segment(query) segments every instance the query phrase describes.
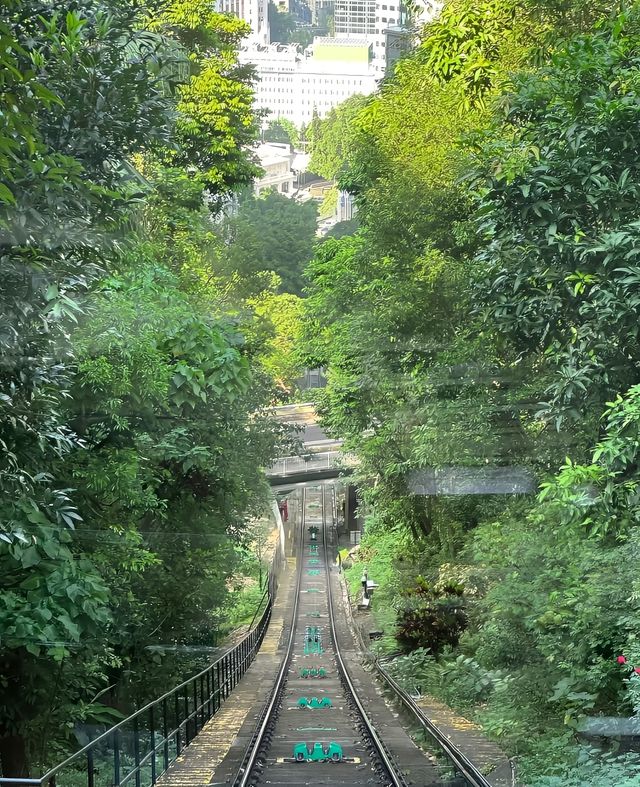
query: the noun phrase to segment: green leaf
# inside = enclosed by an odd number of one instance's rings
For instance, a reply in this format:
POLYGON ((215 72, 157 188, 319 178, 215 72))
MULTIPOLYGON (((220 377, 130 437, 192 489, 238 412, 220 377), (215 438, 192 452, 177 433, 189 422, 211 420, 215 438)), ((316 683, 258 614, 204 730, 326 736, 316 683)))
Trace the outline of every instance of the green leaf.
POLYGON ((31 546, 21 552, 20 559, 23 568, 30 568, 41 563, 41 557, 38 550, 35 546, 31 546))

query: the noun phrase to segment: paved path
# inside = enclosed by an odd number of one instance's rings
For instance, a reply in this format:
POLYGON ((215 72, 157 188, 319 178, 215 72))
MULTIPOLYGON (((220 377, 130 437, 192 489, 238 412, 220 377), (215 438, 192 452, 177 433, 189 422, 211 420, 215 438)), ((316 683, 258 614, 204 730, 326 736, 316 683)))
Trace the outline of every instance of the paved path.
POLYGON ((288 634, 290 623, 288 612, 291 608, 292 594, 295 588, 296 558, 289 558, 286 570, 280 579, 280 589, 269 626, 258 655, 220 710, 207 724, 158 782, 159 787, 205 787, 212 784, 229 784, 238 766, 238 751, 244 752, 248 743, 245 735, 254 728, 261 704, 275 679, 282 656, 280 649, 288 634))
POLYGON ((428 696, 424 696, 415 702, 423 712, 470 761, 484 774, 494 787, 512 787, 512 774, 510 762, 499 746, 484 735, 480 726, 457 714, 446 705, 428 696))

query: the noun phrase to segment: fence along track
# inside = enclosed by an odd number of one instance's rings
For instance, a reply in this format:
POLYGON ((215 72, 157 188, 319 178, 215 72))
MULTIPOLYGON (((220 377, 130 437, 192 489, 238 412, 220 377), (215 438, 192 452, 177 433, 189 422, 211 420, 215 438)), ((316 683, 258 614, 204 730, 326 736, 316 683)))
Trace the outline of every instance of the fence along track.
POLYGON ((65 787, 68 783, 80 787, 111 787, 118 785, 137 787, 150 787, 156 783, 208 722, 231 697, 232 692, 255 658, 270 622, 273 602, 278 588, 278 576, 285 558, 278 547, 272 559, 266 590, 247 633, 236 645, 226 649, 220 657, 206 668, 95 737, 91 742, 42 775, 30 777, 0 777, 0 787, 65 787))
POLYGON ((367 785, 376 784, 404 787, 407 783, 390 756, 367 714, 356 688, 350 679, 339 649, 333 617, 334 611, 330 588, 327 515, 333 516, 332 506, 326 505, 325 486, 303 488, 302 514, 298 572, 291 630, 283 662, 270 698, 265 705, 255 734, 234 783, 238 787, 262 784, 284 785, 321 784, 367 785), (296 762, 292 759, 295 743, 305 742, 310 746, 315 742, 326 744, 333 741, 341 745, 346 760, 336 764, 329 762, 296 762), (307 626, 319 627, 322 652, 305 654, 307 626), (311 709, 297 707, 301 697, 331 700, 333 706, 311 709), (302 678, 300 670, 319 667, 326 668, 327 676, 321 679, 302 678), (318 527, 317 539, 312 541, 308 529, 311 525, 318 527), (317 552, 311 549, 312 543, 318 544, 317 552))

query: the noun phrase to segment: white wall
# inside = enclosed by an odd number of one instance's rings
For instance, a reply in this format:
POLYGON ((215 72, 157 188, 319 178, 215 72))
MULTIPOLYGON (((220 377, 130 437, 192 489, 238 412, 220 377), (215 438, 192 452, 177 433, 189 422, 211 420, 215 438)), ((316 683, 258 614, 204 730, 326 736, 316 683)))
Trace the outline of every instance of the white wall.
POLYGON ((256 98, 256 107, 269 109, 270 113, 268 120, 284 117, 293 122, 298 128, 311 122, 315 111, 320 118, 325 117, 331 109, 356 93, 368 95, 377 88, 376 74, 372 67, 348 63, 330 63, 316 62, 296 51, 294 47, 277 47, 273 46, 264 51, 256 47, 244 49, 241 53, 241 61, 255 65, 258 80, 255 86, 256 98))

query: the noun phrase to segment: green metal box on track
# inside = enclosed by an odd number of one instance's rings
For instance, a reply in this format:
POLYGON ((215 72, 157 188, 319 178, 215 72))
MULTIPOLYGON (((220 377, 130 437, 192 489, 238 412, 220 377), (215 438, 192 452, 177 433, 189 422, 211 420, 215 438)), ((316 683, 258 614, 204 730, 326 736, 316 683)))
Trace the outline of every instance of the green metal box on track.
POLYGON ((314 742, 310 747, 306 742, 302 742, 295 745, 293 751, 293 756, 295 760, 299 762, 308 761, 318 761, 323 762, 329 760, 335 762, 340 762, 343 758, 343 752, 342 748, 338 743, 330 742, 325 746, 320 742, 314 742))
POLYGON ((320 700, 317 696, 310 699, 306 697, 301 697, 297 702, 297 706, 300 708, 309 708, 313 709, 326 708, 333 708, 331 699, 328 697, 324 697, 320 700))

